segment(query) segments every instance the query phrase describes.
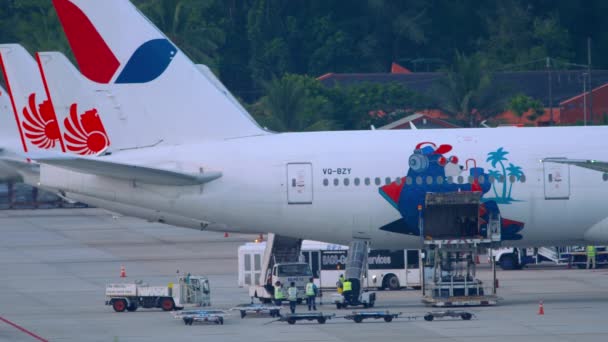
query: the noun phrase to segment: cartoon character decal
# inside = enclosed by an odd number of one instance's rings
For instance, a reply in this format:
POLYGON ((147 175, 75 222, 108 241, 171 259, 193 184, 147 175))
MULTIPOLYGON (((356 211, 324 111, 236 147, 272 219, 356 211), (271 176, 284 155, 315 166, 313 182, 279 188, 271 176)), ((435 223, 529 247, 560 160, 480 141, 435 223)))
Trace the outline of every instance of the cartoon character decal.
MULTIPOLYGON (((403 217, 380 228, 380 229, 397 233, 420 236, 418 206, 424 204, 426 193, 431 192, 437 193, 467 191, 482 192, 482 196, 489 192, 493 183, 489 181, 479 182, 481 175, 486 180, 491 179, 484 169, 476 166, 474 160, 470 159, 465 162, 470 177, 463 177, 462 180, 471 177, 473 181, 466 183, 449 181, 462 177, 461 172, 466 169, 459 164, 459 158, 453 155, 448 157, 444 156, 453 149, 451 145, 437 145, 431 142, 422 142, 417 145, 413 153, 409 158, 409 169, 406 176, 394 182, 379 188, 379 192, 403 217), (474 167, 468 168, 469 161, 474 167)), ((518 240, 523 237, 518 233, 524 228, 525 223, 502 218, 501 222, 502 240, 518 240)), ((490 216, 496 216, 500 214, 500 210, 495 200, 487 200, 480 205, 479 220, 481 230, 485 230, 490 216)))

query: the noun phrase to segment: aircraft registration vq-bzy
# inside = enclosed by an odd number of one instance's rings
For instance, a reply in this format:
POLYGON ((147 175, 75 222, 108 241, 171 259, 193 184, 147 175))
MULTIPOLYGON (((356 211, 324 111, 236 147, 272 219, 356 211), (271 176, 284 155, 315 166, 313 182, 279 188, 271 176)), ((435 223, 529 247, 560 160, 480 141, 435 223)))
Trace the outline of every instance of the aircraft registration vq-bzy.
MULTIPOLYGON (((72 154, 54 150, 28 155, 40 165, 40 185, 76 199, 88 198, 158 213, 158 220, 172 224, 169 214, 195 222, 201 229, 258 233, 271 232, 286 236, 345 244, 356 238, 370 240, 374 248, 400 249, 420 247, 427 193, 479 193, 482 203, 474 216, 462 220, 475 220, 482 231, 494 217, 500 220, 503 245, 534 246, 608 242, 608 214, 603 200, 608 196, 608 151, 605 140, 607 127, 574 127, 367 131, 293 133, 272 133, 260 128, 214 77, 195 65, 127 0, 52 0, 83 75, 74 72, 59 53, 38 53, 38 59, 48 96, 62 122, 57 142, 72 154)), ((23 140, 35 143, 24 131, 23 140)))

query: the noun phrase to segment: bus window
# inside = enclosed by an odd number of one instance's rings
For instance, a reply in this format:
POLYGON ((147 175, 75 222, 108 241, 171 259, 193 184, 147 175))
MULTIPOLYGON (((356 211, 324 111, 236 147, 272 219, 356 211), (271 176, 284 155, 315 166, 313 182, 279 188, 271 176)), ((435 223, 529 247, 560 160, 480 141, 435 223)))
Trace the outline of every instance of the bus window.
POLYGON ((417 250, 407 250, 407 264, 408 268, 419 268, 419 251, 417 250))

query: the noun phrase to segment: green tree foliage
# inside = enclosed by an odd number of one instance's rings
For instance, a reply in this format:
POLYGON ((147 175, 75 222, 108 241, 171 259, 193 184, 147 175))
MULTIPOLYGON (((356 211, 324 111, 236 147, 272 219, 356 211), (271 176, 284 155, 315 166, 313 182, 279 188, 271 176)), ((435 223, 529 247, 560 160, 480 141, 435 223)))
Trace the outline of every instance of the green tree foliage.
MULTIPOLYGON (((292 0, 131 0, 195 62, 209 65, 232 92, 249 103, 255 103, 255 111, 271 115, 260 101, 286 74, 319 76, 328 72, 345 73, 385 73, 394 61, 416 71, 445 71, 449 77, 442 87, 446 98, 437 95, 434 100, 466 123, 475 125, 476 121, 489 117, 506 105, 502 90, 487 87, 490 70, 527 70, 544 67, 543 60, 547 57, 578 64, 586 64, 586 40, 592 38, 592 56, 594 68, 608 69, 608 32, 605 28, 605 15, 608 11, 608 2, 601 0, 493 0, 487 1, 465 0, 351 0, 298 1, 292 0)), ((50 0, 2 0, 0 4, 0 40, 5 43, 21 43, 32 52, 44 50, 59 50, 70 55, 67 43, 50 0)), ((322 95, 330 104, 317 114, 294 120, 275 119, 285 125, 282 129, 311 129, 315 122, 325 122, 324 127, 341 128, 366 128, 374 122, 380 125, 385 116, 370 119, 364 107, 375 102, 379 89, 365 86, 353 89, 332 89, 322 95)), ((405 98, 397 111, 382 108, 377 113, 399 113, 421 99, 405 93, 393 98, 405 98)))
POLYGON ((215 12, 215 1, 209 0, 135 0, 138 6, 174 43, 189 54, 192 59, 199 63, 205 64, 212 68, 217 69, 219 61, 218 49, 224 42, 224 34, 218 25, 217 21, 211 17, 215 12))
POLYGON ((456 51, 455 61, 451 68, 446 70, 445 74, 445 78, 438 80, 435 91, 436 95, 444 100, 440 102, 439 106, 452 115, 468 123, 469 127, 475 127, 478 120, 484 120, 500 112, 504 107, 504 98, 498 89, 491 87, 491 73, 488 66, 488 62, 484 55, 478 54, 467 56, 456 51))
POLYGON ((287 74, 280 78, 276 78, 266 84, 266 95, 250 108, 255 118, 264 126, 276 131, 312 131, 338 129, 369 129, 371 125, 378 127, 389 123, 411 113, 416 109, 424 107, 426 99, 397 84, 365 84, 348 87, 325 88, 318 80, 311 77, 292 74, 287 74))
POLYGON ((527 118, 531 120, 534 120, 539 117, 544 113, 544 107, 541 102, 530 97, 525 95, 520 94, 511 98, 508 104, 507 109, 511 110, 519 119, 520 123, 526 113, 530 112, 527 118))

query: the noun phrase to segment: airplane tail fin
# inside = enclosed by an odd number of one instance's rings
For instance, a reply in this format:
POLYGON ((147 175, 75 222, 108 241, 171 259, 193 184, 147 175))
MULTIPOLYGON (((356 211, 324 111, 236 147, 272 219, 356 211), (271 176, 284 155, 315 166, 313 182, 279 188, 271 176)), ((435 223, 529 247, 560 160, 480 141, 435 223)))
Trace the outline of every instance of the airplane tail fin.
POLYGON ((126 101, 138 110, 129 112, 129 116, 147 116, 154 119, 138 129, 159 129, 158 139, 170 144, 250 136, 266 134, 257 124, 255 120, 200 71, 198 67, 161 32, 128 0, 108 0, 100 1, 78 0, 52 0, 55 8, 83 75, 92 81, 127 89, 130 95, 126 101))
POLYGON ((119 134, 121 120, 114 115, 117 110, 111 106, 111 98, 106 90, 107 86, 103 85, 96 86, 94 82, 84 79, 63 53, 55 52, 38 52, 36 56, 40 69, 45 87, 48 91, 48 96, 52 103, 62 130, 62 137, 67 151, 74 154, 85 155, 99 154, 105 152, 110 146, 114 147, 114 138, 130 139, 130 137, 119 134))
POLYGON ((64 150, 63 142, 61 138, 60 129, 53 107, 48 98, 41 77, 40 71, 34 59, 25 48, 17 44, 1 44, 0 49, 0 61, 11 103, 11 111, 17 126, 14 134, 19 134, 22 141, 23 151, 28 152, 34 150, 52 150, 57 151, 64 150))

